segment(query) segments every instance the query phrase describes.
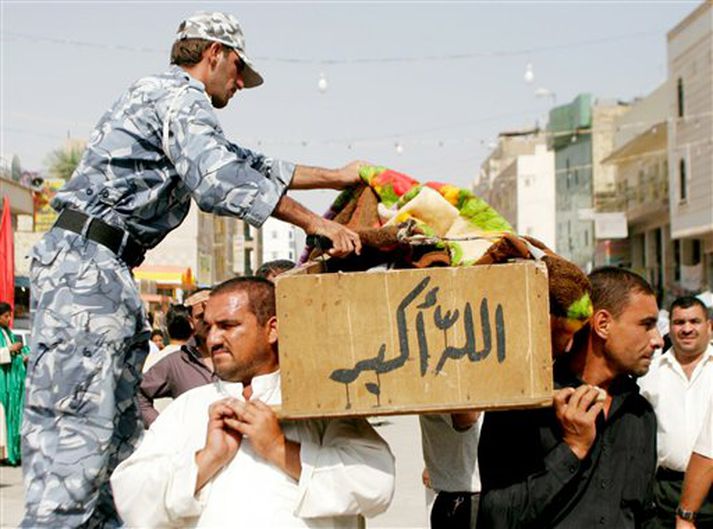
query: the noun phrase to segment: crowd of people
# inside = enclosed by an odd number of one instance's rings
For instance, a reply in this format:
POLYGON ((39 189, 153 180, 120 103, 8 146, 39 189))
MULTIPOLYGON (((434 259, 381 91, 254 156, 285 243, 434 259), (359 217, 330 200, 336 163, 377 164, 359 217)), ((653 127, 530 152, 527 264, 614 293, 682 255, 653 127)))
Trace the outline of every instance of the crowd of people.
MULTIPOLYGON (((29 353, 9 331, 7 308, 0 303, 0 395, 6 415, 8 447, 16 463, 20 438, 25 489, 24 527, 355 527, 388 507, 394 493, 396 457, 366 419, 279 421, 273 407, 281 404, 278 325, 272 276, 282 269, 271 265, 257 277, 240 277, 192 293, 166 317, 168 336, 151 329, 131 271, 168 233, 182 223, 193 199, 203 211, 240 218, 258 227, 271 215, 331 241, 330 255, 337 258, 362 251, 358 233, 310 211, 286 194, 288 189, 347 188, 361 183, 358 160, 334 170, 291 163, 243 148, 227 139, 213 110, 224 108, 236 93, 264 82, 245 50, 245 38, 236 17, 222 13, 197 13, 180 23, 171 52, 171 66, 166 72, 141 79, 128 88, 99 121, 74 175, 52 200, 59 219, 31 251, 31 294, 35 313, 29 353), (18 431, 23 392, 17 390, 29 354, 22 431, 18 431)), ((677 300, 671 311, 671 349, 663 352, 655 295, 644 279, 623 269, 606 268, 590 274, 594 315, 569 343, 554 342, 555 401, 552 408, 491 413, 463 412, 420 417, 427 482, 438 492, 431 514, 432 527, 462 528, 711 527, 710 486, 713 475, 713 364, 708 313, 693 301, 677 300)))
MULTIPOLYGON (((425 467, 424 483, 437 492, 430 514, 431 528, 515 528, 626 527, 687 529, 713 527, 713 344, 713 328, 708 308, 696 297, 680 297, 670 305, 670 349, 665 350, 657 325, 658 309, 654 292, 642 277, 621 268, 602 268, 590 273, 594 312, 589 324, 553 354, 556 393, 552 408, 481 413, 476 411, 419 416, 425 467)), ((138 447, 108 477, 120 518, 130 527, 212 527, 232 524, 236 512, 248 527, 358 527, 359 517, 379 514, 387 508, 394 492, 396 460, 388 446, 364 418, 279 422, 271 406, 280 405, 279 336, 272 279, 295 265, 288 261, 266 263, 254 277, 238 278, 192 292, 182 303, 172 305, 166 316, 168 340, 158 328, 156 348, 148 355, 138 396, 145 433, 138 447), (275 498, 267 511, 260 500, 275 498)), ((26 349, 9 330, 10 306, 0 302, 1 403, 6 415, 8 463, 19 463, 20 419, 26 349)))

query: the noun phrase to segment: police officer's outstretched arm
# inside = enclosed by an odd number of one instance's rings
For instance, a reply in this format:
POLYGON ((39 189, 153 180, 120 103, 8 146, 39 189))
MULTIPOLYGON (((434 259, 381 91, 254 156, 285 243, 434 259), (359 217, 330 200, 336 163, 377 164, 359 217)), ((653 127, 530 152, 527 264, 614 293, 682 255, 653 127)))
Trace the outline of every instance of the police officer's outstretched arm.
POLYGON ((361 182, 359 175, 359 168, 365 165, 369 165, 369 162, 359 161, 354 161, 339 169, 334 170, 300 165, 296 166, 289 188, 292 189, 341 189, 355 185, 361 182))
POLYGON ((333 248, 328 253, 333 256, 340 257, 353 252, 360 253, 361 249, 361 242, 357 233, 335 222, 318 216, 287 195, 283 195, 272 214, 276 218, 293 224, 301 228, 309 235, 321 235, 331 239, 333 248))

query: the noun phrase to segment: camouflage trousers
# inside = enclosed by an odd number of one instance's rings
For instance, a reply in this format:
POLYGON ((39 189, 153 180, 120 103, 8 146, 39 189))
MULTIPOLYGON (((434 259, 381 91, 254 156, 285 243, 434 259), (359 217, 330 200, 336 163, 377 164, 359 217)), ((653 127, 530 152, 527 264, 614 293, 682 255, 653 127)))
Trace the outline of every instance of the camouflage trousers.
POLYGON ((72 233, 56 228, 48 233, 32 251, 31 280, 33 304, 35 308, 24 415, 22 460, 25 483, 26 512, 20 527, 120 527, 121 523, 116 513, 109 483, 110 474, 120 462, 133 452, 143 431, 136 397, 142 365, 148 350, 149 328, 138 292, 129 269, 108 249, 72 233))

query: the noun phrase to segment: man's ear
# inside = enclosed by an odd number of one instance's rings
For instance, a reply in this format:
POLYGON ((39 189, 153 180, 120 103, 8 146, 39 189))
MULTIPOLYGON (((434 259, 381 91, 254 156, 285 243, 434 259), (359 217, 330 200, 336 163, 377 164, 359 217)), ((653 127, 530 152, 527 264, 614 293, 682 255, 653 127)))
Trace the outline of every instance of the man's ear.
POLYGON ((277 344, 278 338, 278 332, 277 319, 275 315, 269 319, 267 323, 268 331, 268 340, 271 345, 277 344))
POLYGON ((209 64, 212 68, 216 66, 220 56, 223 51, 223 45, 217 42, 212 42, 204 51, 203 57, 208 59, 209 64))
POLYGON ((594 313, 591 319, 591 327, 595 334, 605 341, 609 337, 610 327, 613 321, 613 316, 606 309, 602 309, 594 312, 594 313))

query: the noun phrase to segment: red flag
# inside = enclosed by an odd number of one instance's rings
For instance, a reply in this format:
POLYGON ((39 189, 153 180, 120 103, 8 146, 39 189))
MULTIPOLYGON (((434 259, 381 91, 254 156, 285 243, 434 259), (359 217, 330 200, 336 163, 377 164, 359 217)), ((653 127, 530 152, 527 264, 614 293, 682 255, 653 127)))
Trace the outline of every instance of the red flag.
POLYGON ((0 300, 8 303, 12 306, 14 312, 14 243, 10 210, 10 204, 9 200, 5 195, 2 205, 2 215, 0 218, 0 300))

